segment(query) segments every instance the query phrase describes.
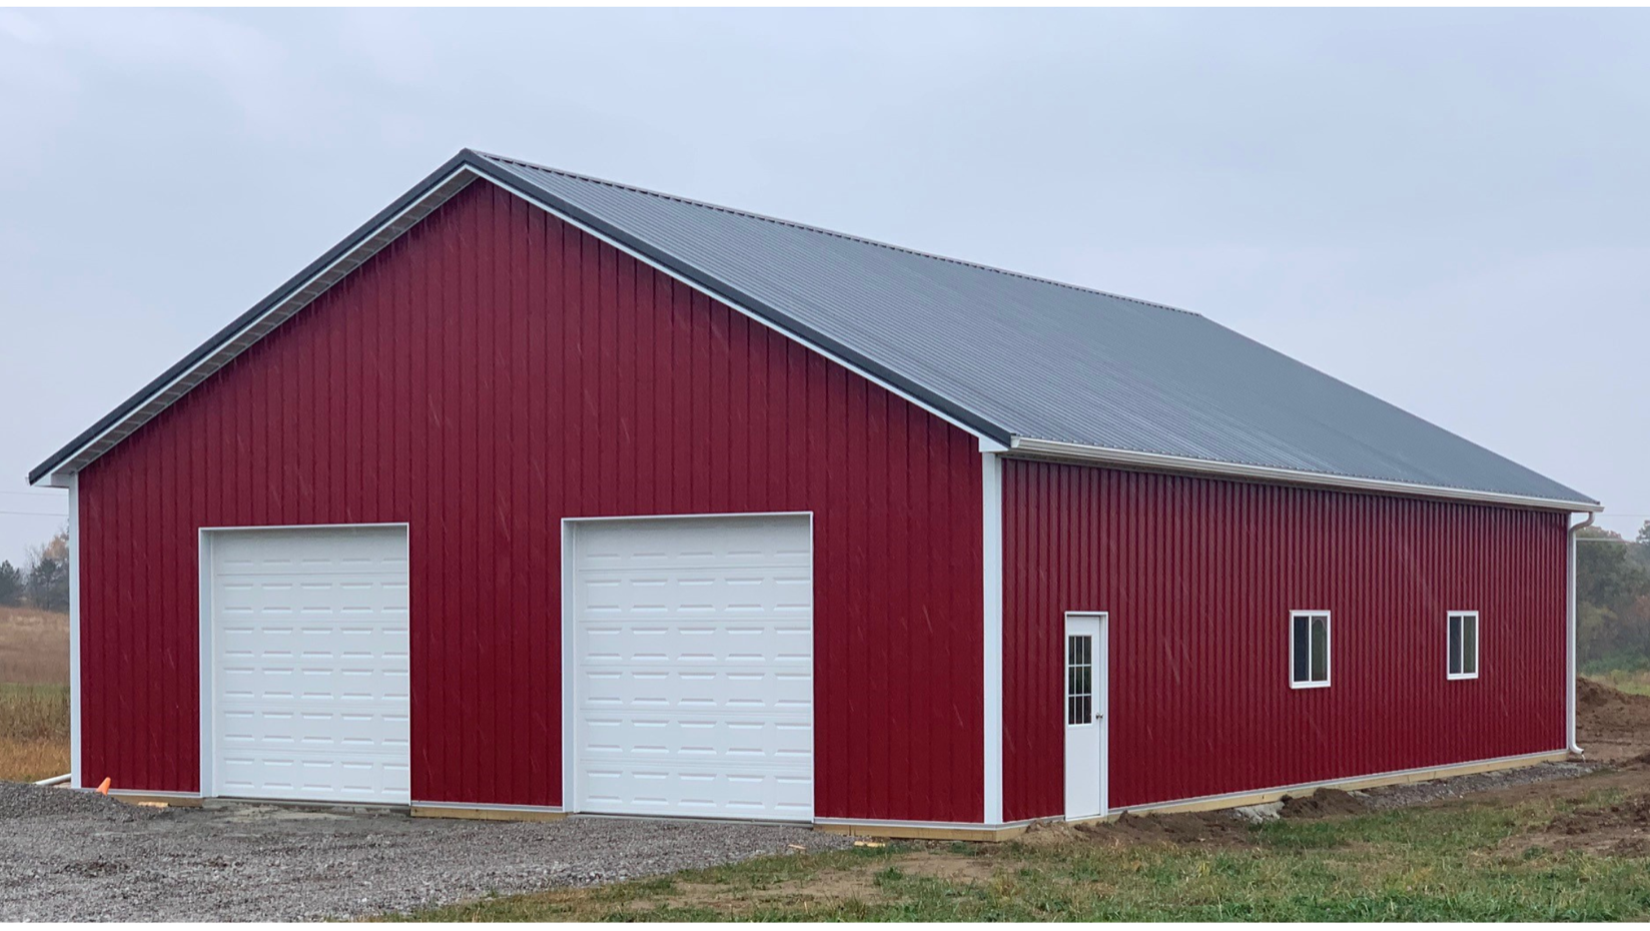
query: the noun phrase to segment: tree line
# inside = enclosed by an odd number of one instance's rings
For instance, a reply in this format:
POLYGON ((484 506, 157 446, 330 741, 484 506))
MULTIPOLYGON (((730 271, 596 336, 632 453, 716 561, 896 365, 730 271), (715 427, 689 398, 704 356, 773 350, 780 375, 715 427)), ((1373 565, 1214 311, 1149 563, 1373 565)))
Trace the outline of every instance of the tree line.
POLYGON ((66 612, 69 607, 69 570, 68 531, 64 528, 45 543, 28 549, 24 566, 20 569, 8 561, 0 561, 0 606, 29 606, 47 611, 66 612))
MULTIPOLYGON (((1646 521, 1633 540, 1600 528, 1587 528, 1577 533, 1584 540, 1577 543, 1577 658, 1586 671, 1650 669, 1650 520, 1646 521)), ((65 527, 44 544, 29 548, 22 568, 0 561, 0 606, 27 606, 49 611, 68 611, 69 602, 68 532, 65 527)))
POLYGON ((1650 668, 1650 521, 1646 521, 1633 540, 1599 528, 1588 528, 1578 532, 1577 555, 1577 654, 1584 671, 1633 670, 1650 668))

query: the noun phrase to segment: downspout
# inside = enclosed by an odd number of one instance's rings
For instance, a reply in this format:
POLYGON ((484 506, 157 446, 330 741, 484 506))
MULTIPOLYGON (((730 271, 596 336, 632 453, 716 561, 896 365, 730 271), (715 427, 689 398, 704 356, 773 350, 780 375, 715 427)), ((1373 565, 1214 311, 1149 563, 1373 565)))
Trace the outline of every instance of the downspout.
POLYGON ((1577 671, 1577 532, 1593 524, 1596 514, 1589 511, 1583 521, 1569 527, 1567 559, 1567 693, 1567 748, 1569 753, 1579 756, 1584 755, 1584 750, 1577 745, 1577 702, 1576 693, 1577 671))

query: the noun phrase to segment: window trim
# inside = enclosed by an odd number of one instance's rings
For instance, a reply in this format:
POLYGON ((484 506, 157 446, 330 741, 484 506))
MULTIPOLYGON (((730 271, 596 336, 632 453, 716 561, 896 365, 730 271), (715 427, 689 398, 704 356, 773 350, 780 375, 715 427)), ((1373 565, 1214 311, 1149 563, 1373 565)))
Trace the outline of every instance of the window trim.
MULTIPOLYGON (((1481 647, 1482 627, 1479 610, 1447 610, 1445 619, 1444 652, 1446 679, 1450 681, 1473 680, 1478 678, 1481 670, 1481 647), (1472 617, 1474 628, 1472 666, 1472 672, 1450 672, 1449 637, 1450 623, 1457 617, 1472 617)), ((1465 666, 1465 638, 1463 633, 1463 669, 1465 666)))
MULTIPOLYGON (((1287 629, 1288 649, 1288 663, 1286 671, 1291 689, 1305 689, 1328 688, 1332 682, 1333 656, 1332 648, 1333 640, 1333 629, 1332 612, 1328 610, 1292 609, 1289 614, 1289 624, 1287 629), (1308 639, 1310 644, 1311 618, 1321 616, 1325 619, 1325 677, 1323 681, 1297 681, 1294 676, 1295 662, 1295 643, 1294 630, 1296 618, 1308 617, 1308 639)), ((1310 659, 1308 665, 1308 674, 1310 677, 1310 659)))

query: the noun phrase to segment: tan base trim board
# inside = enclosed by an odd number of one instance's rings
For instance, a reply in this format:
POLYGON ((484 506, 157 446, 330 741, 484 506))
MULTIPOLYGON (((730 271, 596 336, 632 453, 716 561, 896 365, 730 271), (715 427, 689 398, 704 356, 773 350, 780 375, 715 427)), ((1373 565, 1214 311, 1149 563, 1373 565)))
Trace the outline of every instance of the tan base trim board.
POLYGON ((202 797, 195 795, 164 793, 147 793, 139 791, 129 791, 111 790, 108 796, 124 803, 149 806, 162 805, 177 807, 197 808, 202 806, 202 797))
POLYGON ((414 803, 411 808, 411 816, 416 817, 475 820, 539 822, 563 820, 569 816, 566 812, 524 808, 466 807, 439 805, 422 805, 414 803))
POLYGON ((1256 792, 1168 802, 1119 809, 1102 818, 1079 820, 1072 823, 1112 820, 1124 814, 1162 814, 1206 811, 1271 803, 1289 796, 1299 797, 1311 794, 1323 787, 1346 791, 1411 783, 1526 767, 1545 762, 1566 760, 1569 755, 1565 749, 1545 753, 1394 772, 1264 790, 1256 792))
POLYGON ((952 840, 986 842, 1006 841, 1024 835, 1030 823, 1020 823, 999 826, 933 825, 865 822, 821 822, 815 824, 814 829, 822 832, 849 836, 897 839, 952 840))

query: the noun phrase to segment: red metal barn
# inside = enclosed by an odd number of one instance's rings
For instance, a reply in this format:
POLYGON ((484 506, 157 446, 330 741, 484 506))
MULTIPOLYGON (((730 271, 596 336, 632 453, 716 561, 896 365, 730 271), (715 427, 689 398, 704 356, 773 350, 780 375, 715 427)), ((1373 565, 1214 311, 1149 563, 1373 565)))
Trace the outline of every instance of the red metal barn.
POLYGON ((1228 331, 1199 315, 466 151, 38 467, 29 478, 71 493, 74 784, 177 799, 209 796, 407 806, 421 814, 596 813, 789 820, 875 833, 1002 836, 1037 818, 1089 818, 1142 807, 1229 804, 1323 784, 1362 784, 1563 756, 1573 744, 1573 613, 1567 614, 1568 515, 1599 510, 1595 501, 1228 331))

